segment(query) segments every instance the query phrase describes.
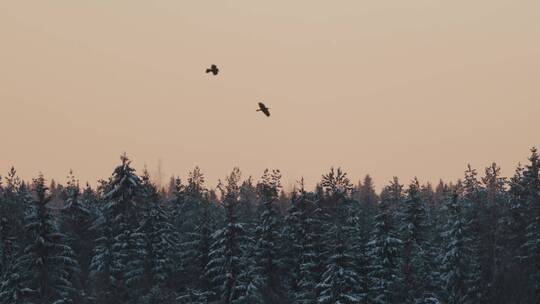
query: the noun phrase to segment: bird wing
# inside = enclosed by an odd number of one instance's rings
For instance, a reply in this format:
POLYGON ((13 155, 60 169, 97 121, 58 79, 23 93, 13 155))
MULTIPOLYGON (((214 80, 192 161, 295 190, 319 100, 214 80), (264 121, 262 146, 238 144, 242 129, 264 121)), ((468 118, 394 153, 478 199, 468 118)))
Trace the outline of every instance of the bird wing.
POLYGON ((262 110, 266 108, 266 106, 261 102, 258 103, 260 109, 262 110))
POLYGON ((268 118, 270 116, 270 112, 269 112, 268 108, 264 107, 266 108, 262 109, 262 111, 268 118))
POLYGON ((218 67, 214 64, 212 64, 211 67, 213 70, 216 70, 217 68, 218 67))

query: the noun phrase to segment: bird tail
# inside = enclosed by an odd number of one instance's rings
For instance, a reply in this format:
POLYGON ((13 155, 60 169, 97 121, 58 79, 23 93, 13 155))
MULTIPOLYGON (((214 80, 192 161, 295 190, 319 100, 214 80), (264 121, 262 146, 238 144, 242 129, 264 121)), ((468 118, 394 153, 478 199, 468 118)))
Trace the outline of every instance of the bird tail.
POLYGON ((206 69, 206 73, 209 73, 213 70, 210 69, 206 69))

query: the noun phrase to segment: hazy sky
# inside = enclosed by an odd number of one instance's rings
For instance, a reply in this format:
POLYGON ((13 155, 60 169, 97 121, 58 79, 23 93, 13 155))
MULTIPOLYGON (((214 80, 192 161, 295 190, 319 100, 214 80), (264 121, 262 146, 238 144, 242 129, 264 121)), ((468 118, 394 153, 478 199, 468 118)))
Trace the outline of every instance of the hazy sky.
POLYGON ((396 174, 406 183, 415 175, 422 181, 460 178, 467 162, 481 170, 494 160, 501 165, 505 174, 512 174, 517 161, 525 162, 531 146, 540 144, 540 1, 536 0, 420 0, 256 1, 252 0, 214 1, 55 0, 49 1, 0 0, 0 122, 3 127, 0 148, 0 174, 4 175, 12 164, 26 180, 40 172, 63 182, 71 167, 82 182, 109 177, 122 152, 127 151, 139 173, 145 162, 153 172, 161 158, 164 175, 181 174, 199 164, 211 185, 238 165, 246 175, 260 176, 265 167, 282 169, 286 186, 303 175, 311 185, 331 166, 343 166, 354 181, 369 172, 380 186, 396 174), (272 116, 268 119, 254 110, 262 100, 271 108, 272 116), (210 63, 217 63, 223 71, 217 78, 203 72, 210 63))

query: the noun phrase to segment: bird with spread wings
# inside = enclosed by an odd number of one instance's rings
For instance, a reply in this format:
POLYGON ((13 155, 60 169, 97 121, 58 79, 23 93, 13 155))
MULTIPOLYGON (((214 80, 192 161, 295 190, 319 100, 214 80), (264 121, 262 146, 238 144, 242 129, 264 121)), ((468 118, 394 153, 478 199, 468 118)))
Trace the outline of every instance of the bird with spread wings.
POLYGON ((260 111, 263 112, 268 118, 270 115, 269 109, 271 108, 267 108, 262 102, 259 102, 258 104, 260 108, 255 111, 260 111))
POLYGON ((212 64, 211 67, 206 69, 206 73, 210 73, 211 72, 214 76, 218 74, 219 72, 219 71, 218 67, 214 64, 212 64))

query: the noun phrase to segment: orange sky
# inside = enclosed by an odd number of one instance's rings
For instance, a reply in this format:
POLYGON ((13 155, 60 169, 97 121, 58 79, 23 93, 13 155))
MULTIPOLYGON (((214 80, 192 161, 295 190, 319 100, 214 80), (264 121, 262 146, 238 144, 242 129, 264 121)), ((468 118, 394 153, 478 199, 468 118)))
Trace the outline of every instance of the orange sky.
POLYGON ((492 160, 502 165, 504 174, 511 174, 518 161, 524 162, 532 145, 540 145, 540 0, 505 0, 449 1, 425 0, 255 1, 251 0, 211 1, 58 0, 52 1, 0 0, 0 121, 2 125, 0 172, 3 176, 12 164, 26 180, 40 171, 63 182, 71 167, 82 182, 109 177, 123 150, 131 156, 138 170, 146 163, 152 172, 161 158, 164 176, 182 174, 199 164, 212 186, 235 166, 258 177, 266 167, 281 168, 287 186, 303 175, 311 185, 332 165, 344 167, 354 181, 369 172, 380 186, 396 174, 406 183, 415 175, 422 181, 459 178, 468 162, 482 171, 492 160), (272 109, 270 120, 255 111, 258 101, 263 101, 272 109), (210 63, 219 64, 223 73, 215 78, 203 73, 210 63))

